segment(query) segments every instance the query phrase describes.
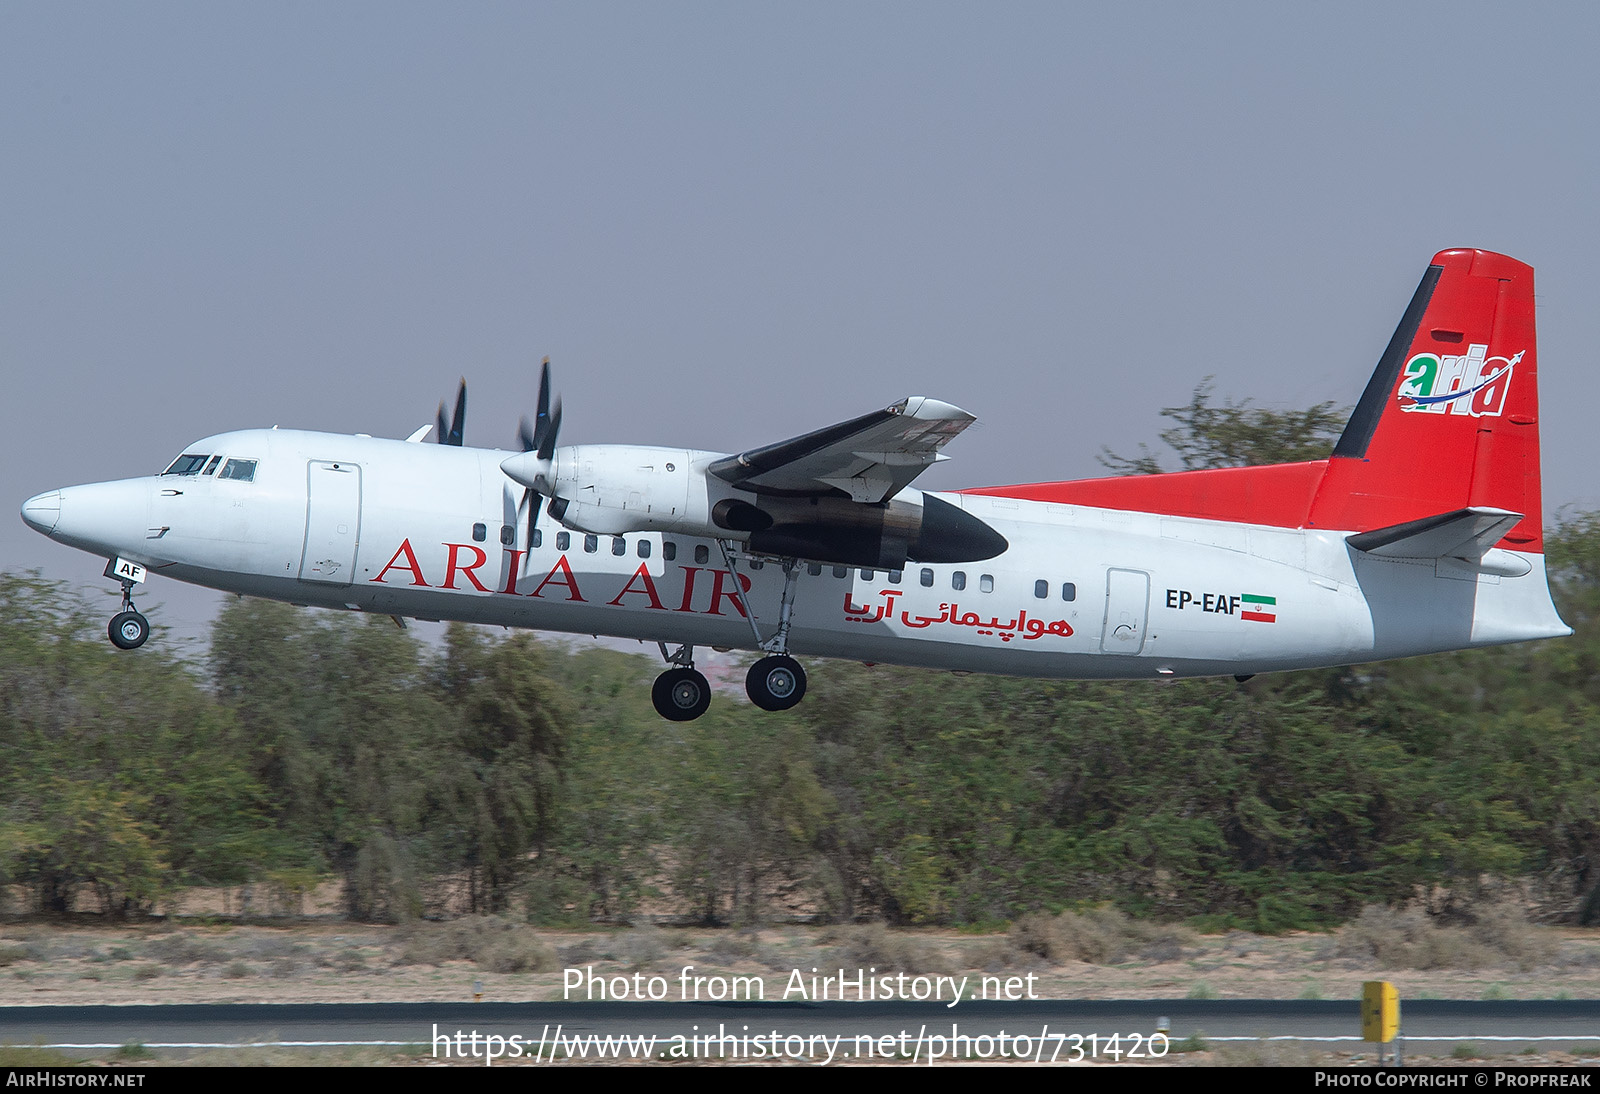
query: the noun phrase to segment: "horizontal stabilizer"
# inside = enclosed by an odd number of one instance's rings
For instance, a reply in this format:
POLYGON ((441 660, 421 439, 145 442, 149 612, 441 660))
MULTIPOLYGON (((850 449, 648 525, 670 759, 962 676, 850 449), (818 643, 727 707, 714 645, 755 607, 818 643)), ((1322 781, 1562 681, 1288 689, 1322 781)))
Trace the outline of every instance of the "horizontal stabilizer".
POLYGON ((1347 542, 1356 549, 1378 557, 1429 559, 1452 557, 1473 560, 1481 559, 1525 514, 1487 507, 1471 507, 1347 536, 1347 542))

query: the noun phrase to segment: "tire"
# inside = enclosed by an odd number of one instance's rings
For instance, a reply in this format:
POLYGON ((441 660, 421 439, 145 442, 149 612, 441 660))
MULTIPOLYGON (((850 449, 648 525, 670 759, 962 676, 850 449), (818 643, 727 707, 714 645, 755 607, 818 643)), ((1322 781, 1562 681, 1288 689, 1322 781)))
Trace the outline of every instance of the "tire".
POLYGON ((114 615, 108 626, 108 635, 112 643, 119 648, 125 650, 137 649, 147 641, 150 631, 148 620, 142 614, 132 611, 125 611, 114 615))
POLYGON ((678 722, 692 721, 705 713, 710 704, 711 690, 704 675, 694 669, 679 668, 660 673, 652 687, 652 699, 656 710, 665 719, 678 722))
POLYGON ((781 711, 790 709, 800 702, 806 692, 806 674, 798 662, 788 656, 769 656, 761 659, 751 666, 746 679, 747 693, 754 704, 766 711, 781 711))

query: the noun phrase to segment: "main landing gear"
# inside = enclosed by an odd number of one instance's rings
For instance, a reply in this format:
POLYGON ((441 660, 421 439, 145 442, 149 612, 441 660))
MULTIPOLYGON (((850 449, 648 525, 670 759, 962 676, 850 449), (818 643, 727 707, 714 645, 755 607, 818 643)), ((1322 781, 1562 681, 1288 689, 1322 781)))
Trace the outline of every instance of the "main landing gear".
POLYGON ((123 650, 137 649, 147 641, 150 633, 149 621, 135 609, 132 599, 133 581, 122 580, 122 606, 120 611, 111 618, 108 627, 108 636, 113 644, 123 650))
POLYGON ((746 679, 747 693, 754 704, 766 711, 780 711, 790 709, 799 703, 806 691, 806 675, 800 664, 788 655, 763 657, 750 667, 746 679))
MULTIPOLYGON (((781 600, 778 630, 771 638, 763 640, 737 574, 731 547, 727 541, 719 540, 725 563, 733 581, 733 589, 754 634, 757 647, 767 654, 749 668, 746 679, 747 694, 755 705, 766 711, 789 710, 800 702, 806 691, 806 674, 801 665, 788 655, 787 644, 799 567, 796 559, 782 559, 785 581, 781 600)), ((699 717, 709 707, 710 689, 706 678, 693 667, 693 647, 686 644, 670 654, 665 643, 659 643, 664 658, 674 667, 660 674, 653 687, 652 698, 656 709, 664 718, 674 721, 688 721, 699 717)))
MULTIPOLYGON (((686 646, 669 655, 663 642, 661 647, 668 662, 677 666, 660 673, 652 688, 652 700, 656 710, 664 718, 671 721, 691 721, 703 715, 710 705, 711 689, 706 677, 692 666, 692 647, 686 646)), ((765 656, 751 666, 746 677, 747 694, 755 705, 766 711, 786 711, 799 703, 806 691, 806 674, 799 663, 787 655, 765 656)))

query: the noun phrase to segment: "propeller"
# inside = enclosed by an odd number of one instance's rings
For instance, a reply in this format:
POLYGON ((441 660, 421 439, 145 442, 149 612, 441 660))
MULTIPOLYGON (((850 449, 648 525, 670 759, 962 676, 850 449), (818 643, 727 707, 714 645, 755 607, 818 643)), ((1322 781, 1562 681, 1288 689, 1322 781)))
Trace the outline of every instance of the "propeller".
POLYGON ((554 476, 551 464, 562 415, 562 407, 558 397, 552 413, 550 394, 550 360, 545 356, 542 366, 535 419, 531 424, 525 416, 519 422, 518 437, 522 453, 533 453, 538 461, 531 478, 520 474, 513 476, 525 486, 522 502, 518 505, 519 514, 523 504, 529 507, 527 552, 524 556, 524 568, 531 553, 540 505, 536 497, 554 489, 554 476))
POLYGON ((465 408, 466 410, 466 383, 462 377, 456 399, 453 416, 448 426, 445 414, 445 403, 441 401, 436 417, 437 443, 460 447, 463 443, 465 408))

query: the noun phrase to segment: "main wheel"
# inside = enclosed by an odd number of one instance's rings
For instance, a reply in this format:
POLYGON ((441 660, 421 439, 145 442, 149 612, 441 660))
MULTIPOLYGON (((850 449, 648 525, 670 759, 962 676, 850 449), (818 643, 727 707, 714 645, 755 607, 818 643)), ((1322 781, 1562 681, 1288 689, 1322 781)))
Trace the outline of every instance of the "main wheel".
POLYGON ((129 650, 135 649, 143 645, 149 637, 150 629, 147 619, 140 613, 133 611, 124 611, 113 616, 108 626, 108 634, 112 643, 120 649, 129 650))
POLYGON ((800 664, 792 658, 785 656, 769 656, 757 661, 748 671, 746 685, 750 700, 763 710, 778 711, 790 709, 801 701, 806 691, 806 675, 800 664))
POLYGON ((672 721, 691 721, 703 715, 709 707, 711 692, 707 678, 697 670, 686 668, 677 668, 660 673, 653 686, 652 699, 656 710, 662 717, 672 721))

